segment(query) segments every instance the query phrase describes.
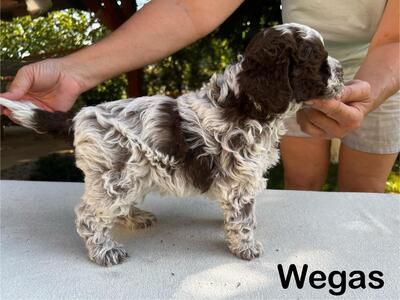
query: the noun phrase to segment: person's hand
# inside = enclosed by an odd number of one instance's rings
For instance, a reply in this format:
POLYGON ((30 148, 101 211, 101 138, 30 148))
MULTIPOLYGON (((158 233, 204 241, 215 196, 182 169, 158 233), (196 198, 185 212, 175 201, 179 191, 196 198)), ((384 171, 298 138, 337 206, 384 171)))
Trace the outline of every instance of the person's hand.
MULTIPOLYGON (((7 92, 0 94, 0 96, 12 100, 29 100, 38 106, 46 110, 53 111, 66 111, 70 109, 76 100, 78 96, 84 89, 78 70, 71 68, 60 59, 48 59, 22 67, 17 73, 7 92)), ((9 116, 11 111, 3 107, 2 113, 9 116)))
POLYGON ((306 101, 309 106, 297 112, 297 121, 302 131, 314 137, 325 138, 342 138, 351 131, 360 127, 365 116, 369 111, 372 106, 371 91, 369 83, 361 80, 352 80, 347 82, 343 92, 339 99, 317 100, 306 101))

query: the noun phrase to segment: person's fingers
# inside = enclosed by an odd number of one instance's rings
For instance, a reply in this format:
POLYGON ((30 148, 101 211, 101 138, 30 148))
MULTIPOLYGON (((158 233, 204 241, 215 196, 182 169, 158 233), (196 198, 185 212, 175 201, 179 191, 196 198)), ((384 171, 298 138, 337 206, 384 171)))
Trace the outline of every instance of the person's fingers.
POLYGON ((319 110, 327 116, 333 119, 339 123, 341 128, 346 131, 359 128, 363 119, 364 115, 361 109, 355 106, 348 105, 339 101, 335 100, 324 100, 326 101, 320 100, 322 101, 314 101, 313 108, 319 110))
POLYGON ((7 92, 3 94, 2 95, 2 96, 11 100, 18 100, 22 99, 24 95, 28 92, 33 83, 33 72, 32 67, 28 66, 25 66, 18 70, 18 71, 7 92))
POLYGON ((4 93, 0 93, 0 97, 1 97, 11 100, 19 100, 19 98, 17 97, 18 96, 10 92, 6 92, 4 93))
POLYGON ((8 117, 10 117, 11 113, 11 110, 7 109, 9 108, 2 107, 2 114, 8 117))
MULTIPOLYGON (((15 98, 15 94, 12 94, 8 92, 0 94, 0 97, 15 101, 22 100, 26 100, 31 102, 44 110, 48 111, 53 112, 54 110, 43 102, 34 98, 35 97, 27 96, 23 96, 21 100, 21 98, 15 98)), ((4 114, 6 114, 2 111, 7 108, 4 107, 1 107, 1 113, 4 114)))
POLYGON ((343 103, 360 102, 364 101, 369 99, 371 91, 371 88, 369 83, 365 81, 359 80, 352 80, 345 83, 345 87, 344 89, 338 98, 322 99, 314 99, 304 102, 307 104, 314 107, 314 104, 324 102, 338 100, 343 103))
POLYGON ((360 80, 351 80, 345 84, 345 87, 339 99, 337 99, 344 103, 349 103, 357 101, 361 101, 369 98, 370 97, 371 89, 370 85, 368 82, 360 80))
POLYGON ((341 138, 345 135, 339 123, 334 120, 335 119, 330 118, 323 113, 317 110, 313 109, 309 109, 304 111, 304 113, 307 119, 311 124, 320 129, 324 131, 326 139, 327 138, 335 138, 333 137, 341 138))
POLYGON ((6 111, 8 110, 6 107, 2 106, 0 106, 0 111, 1 115, 6 115, 6 111))
POLYGON ((9 117, 10 113, 11 115, 11 109, 10 111, 7 107, 3 106, 0 106, 0 113, 1 115, 5 115, 5 116, 9 117))
POLYGON ((29 101, 30 101, 37 106, 44 110, 52 112, 55 110, 53 109, 47 105, 43 102, 39 100, 37 100, 33 98, 29 99, 29 101))
POLYGON ((17 124, 19 124, 19 122, 15 119, 12 117, 12 113, 9 109, 5 109, 3 112, 3 115, 7 116, 10 120, 17 124))
POLYGON ((313 137, 323 138, 327 135, 326 134, 321 128, 319 128, 309 121, 304 111, 298 111, 296 115, 296 120, 300 127, 303 132, 308 134, 313 137))
POLYGON ((313 99, 312 108, 316 109, 330 117, 334 118, 335 120, 340 121, 336 118, 341 118, 343 114, 343 112, 347 110, 346 109, 347 105, 339 101, 331 99, 327 100, 314 100, 313 99))
POLYGON ((0 106, 1 112, 2 117, 3 115, 7 117, 12 121, 17 124, 19 124, 19 122, 12 117, 12 111, 6 107, 2 106, 0 106))

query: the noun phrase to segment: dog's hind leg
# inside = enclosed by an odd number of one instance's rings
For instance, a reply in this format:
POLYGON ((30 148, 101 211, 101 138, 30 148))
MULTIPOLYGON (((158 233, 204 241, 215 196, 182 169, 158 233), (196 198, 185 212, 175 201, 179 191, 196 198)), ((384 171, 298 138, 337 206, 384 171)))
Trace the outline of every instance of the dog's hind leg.
POLYGON ((128 215, 124 216, 121 216, 115 219, 115 222, 121 224, 131 230, 140 229, 146 228, 154 225, 157 221, 155 215, 151 213, 144 210, 142 210, 132 205, 130 208, 128 215))
POLYGON ((101 180, 88 180, 85 177, 85 192, 81 202, 76 209, 76 225, 78 234, 82 237, 88 250, 88 257, 99 265, 108 266, 118 264, 124 261, 128 256, 127 252, 120 243, 113 240, 111 234, 111 230, 114 222, 117 217, 126 214, 129 208, 128 204, 122 205, 108 195, 101 184, 101 180))
POLYGON ((221 205, 224 212, 224 227, 229 249, 233 254, 243 259, 250 260, 261 255, 263 251, 262 244, 254 239, 254 232, 256 225, 254 210, 255 198, 249 195, 241 195, 241 193, 233 191, 226 192, 226 198, 221 200, 221 205))

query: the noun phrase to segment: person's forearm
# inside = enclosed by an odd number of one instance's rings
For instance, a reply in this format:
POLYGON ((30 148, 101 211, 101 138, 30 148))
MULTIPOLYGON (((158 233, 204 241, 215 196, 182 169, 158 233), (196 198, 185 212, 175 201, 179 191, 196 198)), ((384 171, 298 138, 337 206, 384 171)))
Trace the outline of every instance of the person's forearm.
POLYGON ((400 82, 400 59, 399 55, 400 51, 400 42, 395 42, 382 45, 371 48, 364 62, 355 76, 355 79, 358 79, 366 81, 371 85, 371 97, 373 100, 372 106, 368 109, 368 113, 377 107, 389 97, 399 90, 400 82))
POLYGON ((107 37, 95 44, 70 55, 62 59, 63 63, 70 68, 76 68, 75 72, 79 72, 80 77, 83 78, 82 87, 83 91, 88 89, 103 81, 119 74, 145 66, 169 55, 202 37, 209 33, 219 25, 240 5, 243 0, 193 0, 189 1, 167 0, 153 0, 107 37))

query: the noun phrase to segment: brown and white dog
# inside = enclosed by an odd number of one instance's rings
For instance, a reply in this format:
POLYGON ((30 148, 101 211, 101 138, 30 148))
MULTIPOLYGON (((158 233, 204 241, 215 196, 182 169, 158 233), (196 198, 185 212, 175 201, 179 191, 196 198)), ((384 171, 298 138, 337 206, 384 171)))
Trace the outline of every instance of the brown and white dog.
POLYGON ((160 95, 108 102, 92 107, 85 107, 70 121, 64 112, 51 113, 41 110, 30 102, 1 99, 0 104, 12 110, 12 117, 23 125, 42 133, 58 134, 67 132, 73 127, 76 164, 85 173, 85 191, 80 204, 76 209, 76 224, 78 233, 84 240, 90 259, 101 265, 110 266, 121 262, 129 256, 122 245, 112 239, 110 232, 114 223, 121 223, 131 228, 142 228, 152 225, 156 220, 153 215, 136 207, 150 191, 181 196, 204 194, 219 201, 224 211, 225 229, 229 249, 236 256, 249 260, 262 254, 262 244, 254 239, 255 219, 255 200, 258 190, 265 188, 264 172, 278 161, 279 153, 278 146, 279 138, 285 133, 284 119, 298 110, 304 101, 315 98, 331 98, 339 95, 343 87, 342 70, 338 61, 328 56, 320 34, 309 27, 297 24, 284 24, 263 30, 254 37, 237 63, 228 66, 223 74, 214 74, 208 84, 198 91, 187 93, 175 99, 160 95))

